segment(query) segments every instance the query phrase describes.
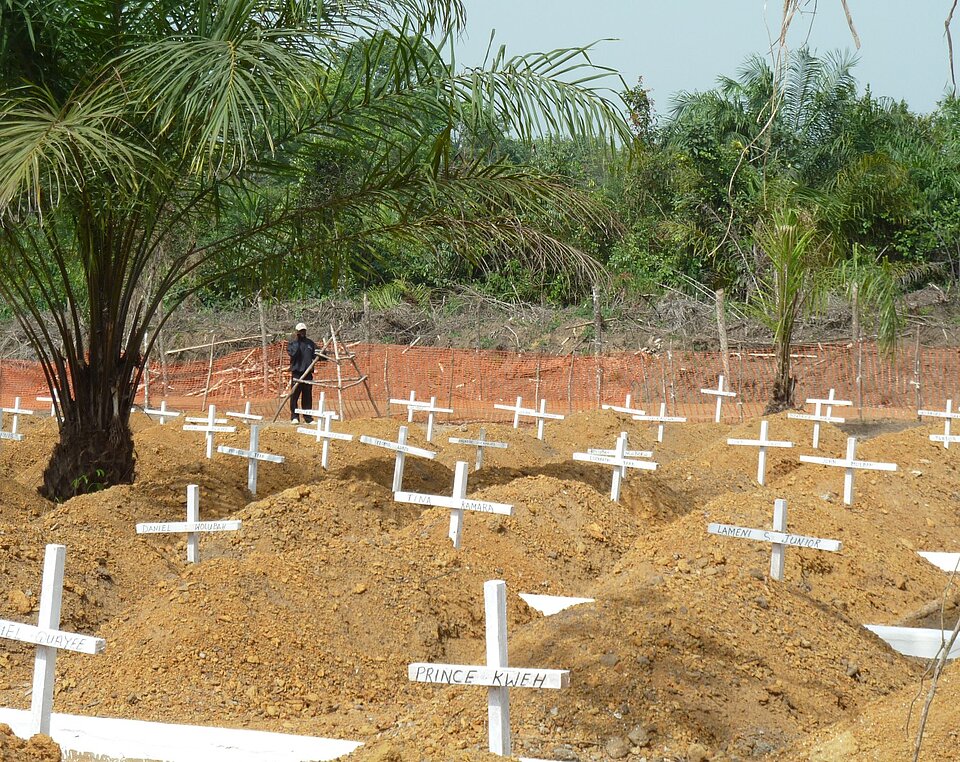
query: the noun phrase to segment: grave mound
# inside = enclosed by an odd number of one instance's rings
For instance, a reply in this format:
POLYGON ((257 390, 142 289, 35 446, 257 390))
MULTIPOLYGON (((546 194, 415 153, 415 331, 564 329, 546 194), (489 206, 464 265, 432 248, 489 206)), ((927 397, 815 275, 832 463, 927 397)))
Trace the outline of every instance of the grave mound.
POLYGON ((60 747, 48 736, 38 734, 27 740, 19 739, 6 724, 0 724, 0 760, 15 762, 61 762, 62 756, 60 747))
MULTIPOLYGON (((914 743, 921 711, 928 689, 928 682, 921 686, 918 680, 868 706, 854 719, 845 719, 802 740, 794 745, 784 759, 808 762, 831 762, 842 759, 887 760, 908 760, 913 758, 914 743), (911 717, 909 729, 905 730, 906 717, 911 717)), ((937 691, 925 728, 921 758, 928 762, 956 762, 960 740, 960 674, 955 667, 947 667, 938 684, 937 691)))

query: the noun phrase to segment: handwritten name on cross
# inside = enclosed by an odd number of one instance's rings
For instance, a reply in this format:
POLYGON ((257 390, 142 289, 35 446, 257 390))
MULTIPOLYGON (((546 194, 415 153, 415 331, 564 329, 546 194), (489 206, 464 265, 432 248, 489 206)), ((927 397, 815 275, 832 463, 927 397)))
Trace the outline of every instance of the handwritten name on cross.
POLYGON ((735 392, 724 390, 724 377, 721 373, 718 378, 718 389, 709 389, 701 388, 699 393, 716 397, 716 403, 715 422, 720 424, 722 412, 722 404, 725 397, 733 398, 737 396, 735 392))
POLYGON ((3 416, 5 411, 0 410, 0 441, 4 440, 19 441, 23 440, 23 435, 14 431, 6 432, 8 431, 3 431, 3 416))
POLYGON ((414 414, 418 412, 427 413, 428 417, 426 433, 426 438, 428 442, 432 442, 434 423, 434 416, 438 413, 453 413, 453 409, 436 407, 436 397, 432 396, 428 402, 416 400, 416 395, 415 391, 411 391, 409 400, 395 399, 391 399, 389 403, 406 406, 408 410, 408 423, 412 423, 414 419, 414 414))
POLYGON ((727 439, 727 444, 733 446, 754 446, 759 448, 757 480, 762 487, 765 483, 765 475, 767 448, 771 447, 780 448, 792 448, 794 443, 787 441, 775 441, 767 439, 768 429, 768 420, 761 420, 760 427, 760 436, 759 440, 754 440, 730 438, 727 439))
POLYGON ((800 462, 845 468, 843 502, 848 505, 852 505, 854 490, 854 474, 856 470, 897 471, 897 465, 892 463, 861 461, 855 459, 856 437, 849 437, 847 441, 846 458, 825 458, 801 455, 800 462))
POLYGON ((944 419, 944 433, 941 435, 934 434, 929 436, 929 440, 942 442, 945 449, 949 448, 951 442, 960 442, 960 436, 951 436, 951 423, 953 419, 960 418, 960 412, 954 412, 952 409, 952 399, 947 399, 944 411, 928 410, 918 410, 918 416, 923 417, 931 417, 944 419))
POLYGON ((756 541, 772 543, 770 575, 773 580, 782 581, 784 577, 785 559, 785 551, 788 546, 834 552, 840 551, 843 544, 839 541, 792 534, 787 534, 787 500, 776 498, 774 506, 773 531, 747 528, 717 523, 710 523, 707 531, 712 534, 756 541))
POLYGON ((207 532, 235 531, 241 529, 241 520, 225 520, 201 522, 199 518, 199 485, 192 484, 187 486, 187 495, 186 522, 149 522, 136 524, 136 534, 154 534, 187 533, 187 563, 199 563, 199 533, 207 532))
POLYGON ((250 494, 255 496, 257 492, 258 465, 260 461, 282 464, 285 460, 284 456, 259 451, 259 426, 254 424, 250 426, 250 438, 248 450, 220 445, 216 452, 248 459, 248 482, 247 487, 250 494))
POLYGON ((449 443, 477 447, 475 466, 475 471, 479 471, 482 467, 484 456, 484 449, 488 447, 496 449, 504 449, 508 448, 508 443, 486 440, 486 432, 484 428, 480 428, 477 439, 472 439, 452 437, 448 439, 449 443))
POLYGON ((585 453, 573 452, 573 460, 606 465, 614 467, 610 497, 615 502, 619 502, 622 484, 626 477, 628 468, 632 468, 644 470, 656 470, 656 463, 631 459, 638 457, 648 458, 653 456, 651 451, 627 451, 628 443, 627 432, 621 432, 617 439, 616 448, 612 450, 598 450, 592 449, 585 453))
POLYGON ((546 399, 541 399, 539 411, 532 408, 524 408, 522 405, 522 397, 518 397, 514 406, 495 404, 493 408, 502 410, 509 411, 514 413, 514 417, 513 428, 519 428, 520 416, 532 417, 537 419, 537 438, 542 441, 544 438, 544 424, 547 419, 560 420, 564 420, 565 416, 560 414, 546 413, 546 407, 547 403, 546 399))
POLYGON ((328 468, 329 451, 331 440, 353 441, 353 435, 332 431, 332 420, 339 420, 339 415, 333 411, 310 411, 314 416, 314 428, 298 427, 296 431, 302 434, 314 436, 317 442, 322 442, 321 466, 324 470, 328 468))
POLYGON ((565 670, 508 667, 508 654, 506 604, 506 583, 500 580, 491 580, 484 584, 486 646, 486 665, 477 666, 448 664, 414 663, 408 666, 409 681, 442 684, 487 686, 488 690, 488 732, 489 750, 496 755, 508 756, 512 753, 509 700, 509 688, 560 689, 569 687, 569 671, 565 670))
POLYGON ((359 442, 396 452, 395 466, 392 489, 395 493, 401 490, 406 456, 408 454, 433 460, 437 457, 437 452, 415 447, 407 444, 408 436, 408 430, 407 426, 400 426, 397 443, 364 435, 359 438, 359 442))
POLYGON ((31 734, 42 733, 49 735, 53 701, 56 656, 58 648, 88 654, 99 654, 105 650, 105 641, 100 638, 59 631, 66 548, 62 545, 48 544, 45 551, 38 622, 36 626, 0 619, 0 638, 32 643, 37 646, 35 655, 30 724, 31 734))
POLYGON ((669 422, 684 423, 687 421, 687 417, 667 416, 667 406, 665 402, 660 403, 659 415, 634 415, 632 420, 641 421, 658 422, 657 442, 663 442, 665 424, 669 422))
POLYGON ((641 409, 635 409, 631 407, 632 400, 632 396, 628 393, 625 398, 625 402, 623 406, 620 406, 604 404, 600 407, 604 410, 609 410, 629 415, 645 415, 645 410, 641 409))
POLYGON ((208 414, 206 418, 190 417, 185 418, 186 425, 182 426, 184 431, 200 431, 205 433, 206 445, 206 457, 211 460, 213 456, 214 433, 231 433, 236 431, 236 427, 232 426, 220 425, 227 423, 227 419, 220 419, 216 418, 216 406, 211 404, 208 408, 208 414))
POLYGON ((226 412, 225 415, 229 418, 234 418, 246 422, 262 421, 264 416, 251 413, 251 402, 246 400, 243 412, 226 412))
POLYGON ((152 417, 156 416, 158 419, 160 424, 163 426, 168 418, 175 418, 181 416, 180 412, 171 410, 167 408, 166 400, 162 400, 159 409, 151 409, 147 407, 143 407, 143 413, 152 417))
POLYGON ((492 513, 512 516, 513 506, 508 504, 470 499, 466 498, 468 471, 469 467, 467 461, 457 461, 455 471, 452 497, 400 491, 395 492, 394 499, 399 502, 447 508, 451 510, 449 535, 455 549, 459 549, 461 545, 464 510, 486 513, 492 513))
POLYGON ((795 413, 787 413, 789 419, 814 421, 812 444, 812 449, 819 449, 820 431, 820 423, 843 423, 846 419, 839 417, 825 414, 821 411, 825 400, 819 399, 806 399, 807 403, 814 403, 815 407, 813 414, 795 413))
POLYGON ((13 415, 13 420, 11 429, 11 433, 15 434, 19 434, 19 417, 22 415, 33 416, 35 411, 28 409, 21 408, 21 399, 19 396, 15 398, 13 408, 4 408, 0 409, 0 412, 13 415))

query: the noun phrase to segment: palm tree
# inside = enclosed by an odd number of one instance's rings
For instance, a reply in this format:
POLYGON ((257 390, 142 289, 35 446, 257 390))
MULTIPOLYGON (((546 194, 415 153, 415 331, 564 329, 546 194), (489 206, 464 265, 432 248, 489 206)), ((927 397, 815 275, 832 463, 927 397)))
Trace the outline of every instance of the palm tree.
POLYGON ((0 16, 0 293, 25 332, 57 397, 62 418, 60 438, 44 474, 42 493, 64 500, 94 481, 112 484, 133 480, 134 456, 128 417, 140 376, 164 318, 192 292, 231 273, 247 272, 306 239, 318 259, 347 248, 360 258, 388 244, 521 246, 544 257, 570 259, 573 248, 524 222, 524 210, 547 206, 589 219, 596 212, 590 203, 550 177, 458 152, 458 138, 506 129, 525 141, 553 132, 595 137, 612 145, 630 135, 622 116, 598 87, 609 72, 591 65, 584 48, 510 58, 501 52, 484 68, 457 70, 445 49, 464 21, 460 0, 341 0, 335 4, 286 0, 152 0, 140 2, 4 0, 0 16), (350 193, 314 194, 301 192, 314 155, 360 144, 370 160, 350 193))

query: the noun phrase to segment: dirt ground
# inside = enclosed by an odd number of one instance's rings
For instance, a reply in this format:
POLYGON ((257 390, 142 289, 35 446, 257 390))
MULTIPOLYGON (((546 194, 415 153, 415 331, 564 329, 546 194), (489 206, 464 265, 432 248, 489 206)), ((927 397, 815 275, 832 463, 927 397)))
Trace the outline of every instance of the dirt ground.
MULTIPOLYGON (((466 513, 462 549, 454 551, 447 536, 448 512, 393 501, 393 454, 358 442, 333 443, 328 471, 321 469, 319 446, 287 424, 264 427, 260 447, 287 457, 284 465, 260 464, 258 497, 246 494, 246 461, 220 454, 205 460, 201 435, 135 418, 138 481, 52 506, 35 494, 57 433, 54 420, 27 421, 25 441, 0 447, 0 563, 7 593, 0 597, 0 617, 31 622, 35 617, 44 543, 68 546, 62 628, 105 637, 108 650, 99 656, 64 653, 58 657, 55 708, 61 712, 249 728, 356 739, 365 743, 351 761, 486 760, 486 694, 482 689, 411 684, 405 666, 412 661, 479 663, 484 659, 483 581, 501 578, 507 582, 511 665, 570 669, 568 690, 511 692, 514 753, 553 760, 583 760, 910 759, 925 664, 896 654, 861 624, 953 625, 958 609, 947 576, 918 557, 916 550, 960 551, 960 449, 945 450, 926 438, 939 427, 878 423, 859 431, 858 459, 897 462, 897 473, 859 472, 854 506, 842 505, 842 470, 799 463, 798 454, 811 454, 809 424, 772 416, 769 437, 794 441, 795 448, 769 452, 766 487, 755 484, 757 451, 725 444, 727 437, 756 438, 760 423, 668 425, 664 443, 655 442, 656 429, 604 411, 548 423, 543 443, 530 428, 485 424, 488 439, 510 443, 507 450, 487 450, 483 469, 468 478, 469 497, 513 504, 513 516, 466 513), (769 528, 776 497, 787 498, 791 532, 843 541, 839 554, 789 548, 784 582, 769 578, 770 547, 706 533, 708 522, 769 528), (201 519, 241 519, 241 531, 201 536, 199 564, 187 565, 184 537, 134 533, 137 521, 184 521, 186 485, 201 485, 201 519), (571 461, 572 452, 613 445, 619 431, 628 431, 631 448, 653 449, 659 469, 629 475, 619 505, 609 501, 610 468, 571 461), (597 601, 545 618, 516 597, 521 592, 594 597, 597 601)), ((429 444, 420 424, 411 425, 410 444, 439 451, 436 461, 407 457, 404 489, 449 495, 457 459, 474 461, 474 449, 446 442, 449 436, 473 437, 481 425, 441 426, 429 444)), ((923 760, 960 758, 960 678, 950 666, 931 710, 923 760)), ((26 709, 33 657, 30 648, 9 642, 0 653, 0 702, 26 709)), ((22 745, 0 729, 0 759, 56 760, 48 744, 22 745)), ((338 430, 395 439, 400 421, 368 418, 335 425, 338 430)), ((848 432, 825 425, 818 455, 841 457, 848 432)), ((244 431, 219 437, 217 444, 246 445, 244 431)))

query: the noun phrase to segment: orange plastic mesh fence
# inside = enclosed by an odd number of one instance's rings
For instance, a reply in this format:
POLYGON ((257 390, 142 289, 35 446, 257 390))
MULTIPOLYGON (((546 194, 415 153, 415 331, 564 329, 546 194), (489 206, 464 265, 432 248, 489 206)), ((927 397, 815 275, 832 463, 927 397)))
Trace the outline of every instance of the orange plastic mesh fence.
MULTIPOLYGON (((598 408, 600 404, 623 404, 626 393, 632 394, 632 407, 658 413, 660 401, 666 401, 669 413, 700 421, 712 419, 715 399, 701 394, 700 388, 716 388, 723 361, 718 352, 664 351, 658 354, 627 353, 598 356, 557 355, 374 344, 350 345, 358 368, 366 377, 366 384, 355 382, 359 372, 347 359, 340 362, 343 412, 347 418, 375 415, 374 402, 381 413, 401 414, 406 409, 387 403, 390 398, 407 398, 412 389, 420 400, 436 397, 438 406, 455 409, 445 420, 509 420, 512 414, 492 408, 495 403, 513 404, 518 396, 531 408, 546 398, 548 411, 564 413, 598 408)), ((875 345, 865 343, 861 351, 862 387, 858 394, 856 347, 848 346, 795 347, 792 351, 797 400, 824 395, 833 387, 838 397, 860 403, 868 417, 914 417, 918 405, 941 408, 947 398, 960 397, 956 382, 960 368, 960 348, 943 347, 902 350, 891 358, 880 353, 875 345)), ((284 342, 269 345, 266 375, 261 347, 237 351, 210 364, 206 360, 167 364, 165 371, 156 360, 150 364, 148 384, 141 384, 137 403, 157 407, 163 398, 171 409, 195 411, 214 403, 221 411, 250 400, 255 411, 272 418, 289 388, 290 377, 284 342)), ((776 367, 772 351, 756 349, 730 353, 727 386, 739 396, 724 403, 726 420, 760 415, 770 396, 776 367)), ((4 359, 0 363, 0 401, 9 406, 18 395, 23 406, 48 409, 34 398, 49 395, 38 363, 4 359)), ((315 371, 315 400, 320 389, 326 391, 328 406, 339 406, 336 362, 319 362, 315 371)))

